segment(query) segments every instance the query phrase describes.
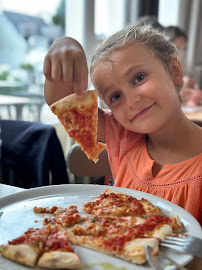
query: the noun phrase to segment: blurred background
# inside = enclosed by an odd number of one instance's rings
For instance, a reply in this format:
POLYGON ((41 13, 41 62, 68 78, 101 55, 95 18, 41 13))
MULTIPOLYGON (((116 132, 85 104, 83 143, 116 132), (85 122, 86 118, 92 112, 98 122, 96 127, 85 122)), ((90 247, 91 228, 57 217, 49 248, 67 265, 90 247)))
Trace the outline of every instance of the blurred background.
POLYGON ((183 54, 183 65, 184 71, 192 76, 202 87, 202 56, 201 52, 202 42, 202 0, 196 0, 88 0, 16 0, 0 0, 0 95, 9 95, 22 98, 15 98, 10 97, 10 100, 3 96, 0 102, 0 115, 2 119, 10 119, 21 118, 28 120, 48 122, 57 121, 50 111, 44 103, 43 94, 43 89, 44 77, 42 72, 44 56, 55 39, 65 35, 76 38, 83 46, 89 63, 91 58, 92 53, 97 45, 105 38, 129 24, 133 24, 137 22, 140 17, 147 15, 155 16, 160 24, 164 27, 172 25, 180 27, 188 35, 188 41, 183 54))

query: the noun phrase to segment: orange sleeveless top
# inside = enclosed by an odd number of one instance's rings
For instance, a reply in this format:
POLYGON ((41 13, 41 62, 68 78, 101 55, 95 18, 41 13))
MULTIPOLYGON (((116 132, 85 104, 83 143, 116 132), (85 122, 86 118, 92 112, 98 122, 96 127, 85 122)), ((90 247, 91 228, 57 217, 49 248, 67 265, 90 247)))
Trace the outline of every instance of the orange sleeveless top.
POLYGON ((139 134, 126 130, 117 122, 113 116, 107 115, 105 116, 106 124, 106 143, 115 186, 134 189, 152 194, 161 197, 174 203, 182 207, 196 218, 202 226, 202 153, 188 160, 175 164, 166 164, 154 178, 152 174, 152 167, 154 162, 150 157, 147 151, 145 135, 139 134))

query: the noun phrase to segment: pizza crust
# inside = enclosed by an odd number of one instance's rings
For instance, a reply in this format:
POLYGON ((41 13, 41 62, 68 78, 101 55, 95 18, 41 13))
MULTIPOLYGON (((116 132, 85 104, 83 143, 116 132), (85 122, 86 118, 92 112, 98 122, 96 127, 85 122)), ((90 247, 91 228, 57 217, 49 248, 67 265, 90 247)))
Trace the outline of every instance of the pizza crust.
POLYGON ((164 225, 160 225, 155 228, 152 233, 152 237, 154 237, 159 239, 163 239, 167 236, 165 235, 172 234, 173 232, 173 230, 171 225, 167 224, 162 224, 164 225))
POLYGON ((146 259, 145 252, 145 245, 151 246, 154 250, 154 253, 157 254, 159 249, 159 242, 157 239, 153 238, 138 238, 136 239, 135 239, 125 243, 122 256, 120 257, 122 258, 133 263, 137 264, 141 264, 145 263, 146 259))
POLYGON ((16 245, 2 245, 0 248, 0 253, 5 257, 13 261, 27 266, 34 267, 38 258, 40 251, 39 253, 39 248, 32 245, 26 244, 20 244, 16 245))
POLYGON ((77 269, 81 266, 81 262, 80 258, 76 254, 72 252, 58 251, 52 251, 48 252, 45 252, 40 258, 37 265, 40 267, 48 268, 53 269, 77 269))
POLYGON ((54 103, 50 106, 51 109, 57 116, 65 107, 67 111, 76 108, 82 110, 85 106, 85 108, 93 105, 96 103, 97 103, 98 92, 95 90, 89 90, 84 92, 84 96, 82 98, 78 98, 75 93, 68 96, 54 103))

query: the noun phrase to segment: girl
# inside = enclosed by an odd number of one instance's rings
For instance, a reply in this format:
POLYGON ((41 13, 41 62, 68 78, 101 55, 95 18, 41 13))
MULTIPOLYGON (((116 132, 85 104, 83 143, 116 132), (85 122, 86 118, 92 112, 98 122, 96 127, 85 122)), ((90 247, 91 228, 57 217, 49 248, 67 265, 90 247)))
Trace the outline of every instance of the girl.
MULTIPOLYGON (((202 225, 202 129, 186 118, 181 109, 179 95, 183 82, 183 73, 175 47, 161 34, 148 27, 133 26, 128 27, 106 39, 97 49, 93 56, 90 71, 92 81, 100 96, 111 110, 105 113, 99 108, 98 140, 106 143, 111 167, 116 186, 134 189, 153 194, 173 202, 184 208, 196 218, 202 225)), ((85 56, 80 44, 69 38, 64 38, 54 43, 45 60, 44 72, 48 79, 45 84, 45 95, 48 105, 59 99, 75 91, 79 96, 86 87, 87 68, 85 56), (81 65, 79 70, 79 62, 81 65)))

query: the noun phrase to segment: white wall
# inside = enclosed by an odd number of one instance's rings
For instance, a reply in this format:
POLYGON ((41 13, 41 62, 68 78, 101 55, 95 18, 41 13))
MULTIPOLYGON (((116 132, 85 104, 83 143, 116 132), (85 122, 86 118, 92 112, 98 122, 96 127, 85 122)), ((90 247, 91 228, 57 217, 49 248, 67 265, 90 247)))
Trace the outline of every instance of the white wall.
POLYGON ((125 0, 95 0, 95 33, 98 34, 103 34, 106 36, 108 36, 118 31, 124 27, 125 19, 125 0))
POLYGON ((164 26, 173 25, 178 25, 178 16, 179 12, 180 0, 159 0, 159 14, 158 19, 160 23, 164 26))

